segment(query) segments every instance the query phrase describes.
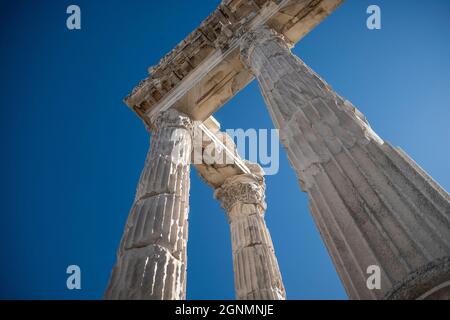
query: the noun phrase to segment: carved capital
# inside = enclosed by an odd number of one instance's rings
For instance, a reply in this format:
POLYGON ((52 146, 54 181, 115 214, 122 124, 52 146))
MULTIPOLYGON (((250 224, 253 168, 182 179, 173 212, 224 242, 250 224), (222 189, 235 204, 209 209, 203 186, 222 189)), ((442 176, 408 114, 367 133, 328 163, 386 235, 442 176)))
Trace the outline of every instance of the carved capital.
POLYGON ((229 213, 234 205, 239 204, 253 204, 260 207, 264 212, 266 208, 265 197, 265 184, 262 176, 251 174, 241 174, 243 175, 238 175, 227 178, 223 184, 215 192, 215 198, 220 200, 224 209, 229 213))
POLYGON ((292 49, 294 44, 290 41, 283 35, 279 33, 272 28, 265 24, 250 31, 244 36, 242 37, 240 46, 241 54, 241 60, 247 68, 251 69, 252 63, 251 64, 252 53, 255 48, 269 41, 276 41, 280 43, 288 50, 292 49))
POLYGON ((161 112, 157 114, 151 119, 152 129, 157 130, 166 127, 177 127, 186 129, 192 131, 194 126, 194 122, 186 115, 173 108, 168 109, 168 110, 161 112))

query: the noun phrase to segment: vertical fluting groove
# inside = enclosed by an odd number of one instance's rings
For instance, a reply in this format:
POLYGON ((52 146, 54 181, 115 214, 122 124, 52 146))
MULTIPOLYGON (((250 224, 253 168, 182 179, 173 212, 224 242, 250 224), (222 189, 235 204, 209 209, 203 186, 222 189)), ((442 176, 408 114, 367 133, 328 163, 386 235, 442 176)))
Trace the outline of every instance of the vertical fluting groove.
MULTIPOLYGON (((302 188, 309 195, 312 214, 350 298, 358 299, 387 297, 393 287, 417 292, 418 296, 425 293, 416 288, 403 288, 402 284, 412 274, 419 278, 417 271, 434 261, 450 256, 450 195, 402 151, 393 148, 376 135, 361 112, 334 92, 330 86, 324 81, 299 58, 293 55, 282 37, 266 25, 249 33, 241 43, 242 61, 254 72, 276 128, 280 129, 280 138, 288 154, 288 158, 297 175, 302 188), (366 270, 369 265, 378 265, 381 270, 382 286, 380 290, 369 290, 366 285, 366 270)), ((447 276, 440 271, 439 276, 450 278, 450 269, 447 276)), ((424 281, 419 281, 425 291, 424 281)))
MULTIPOLYGON (((392 242, 391 236, 395 236, 397 229, 392 232, 385 232, 386 228, 383 224, 381 217, 384 211, 382 208, 377 209, 381 212, 379 220, 374 213, 374 206, 367 199, 361 184, 365 183, 369 186, 368 193, 373 191, 367 183, 363 174, 360 176, 355 177, 354 174, 360 173, 360 167, 358 163, 351 163, 353 159, 349 154, 349 150, 343 147, 344 152, 333 158, 336 165, 339 169, 343 178, 347 180, 353 190, 358 190, 358 193, 355 192, 356 198, 363 201, 363 205, 367 207, 366 212, 367 216, 379 234, 381 239, 385 239, 380 244, 369 240, 367 244, 373 243, 374 249, 379 248, 383 248, 385 242, 393 254, 398 253, 399 251, 393 240, 392 242), (346 164, 345 161, 339 161, 339 157, 346 156, 351 160, 346 163, 351 165, 346 168, 342 166, 346 164), (348 176, 348 179, 344 178, 348 176)), ((402 263, 408 268, 410 267, 403 259, 402 263)), ((373 254, 379 259, 380 255, 373 251, 373 254)), ((381 200, 376 197, 372 197, 374 201, 381 200)), ((371 236, 366 232, 367 237, 371 236)), ((344 200, 346 198, 341 195, 344 200)), ((357 149, 357 146, 352 147, 357 149)), ((374 237, 376 242, 377 237, 374 237)), ((392 279, 389 275, 389 273, 386 274, 392 279)))
POLYGON ((157 116, 154 120, 155 130, 152 134, 151 146, 145 161, 145 166, 139 180, 134 204, 126 224, 115 266, 105 295, 105 299, 185 299, 187 227, 188 221, 189 175, 190 165, 189 161, 192 148, 191 143, 191 135, 193 124, 190 119, 173 109, 169 110, 157 116))
MULTIPOLYGON (((382 265, 381 252, 384 252, 388 259, 393 259, 399 251, 392 240, 392 233, 389 233, 388 230, 381 228, 379 219, 374 215, 364 202, 362 203, 361 191, 355 186, 350 176, 345 174, 334 156, 333 160, 328 163, 337 167, 340 173, 330 174, 329 178, 339 196, 346 205, 348 210, 353 218, 355 225, 359 227, 359 231, 360 239, 365 242, 369 252, 366 255, 366 261, 363 265, 362 270, 366 269, 370 264, 382 265), (342 189, 351 190, 351 197, 346 196, 343 192, 342 189), (372 232, 370 230, 374 230, 379 234, 372 232), (373 263, 369 262, 373 258, 373 263)), ((391 283, 396 280, 395 274, 398 270, 394 267, 391 273, 385 269, 385 274, 391 283)), ((409 266, 398 254, 402 265, 406 265, 407 271, 409 266)))
MULTIPOLYGON (((325 196, 324 191, 326 190, 318 187, 310 189, 310 201, 318 203, 317 207, 321 217, 325 222, 326 230, 332 235, 331 238, 339 250, 336 250, 338 257, 343 263, 348 274, 351 278, 355 288, 361 286, 365 279, 363 275, 365 271, 358 260, 355 252, 350 244, 352 239, 346 235, 349 231, 343 230, 342 223, 338 223, 338 219, 345 211, 341 209, 342 205, 336 202, 328 203, 328 201, 334 199, 330 196, 325 196), (333 210, 329 207, 333 205, 333 210), (324 207, 322 210, 319 208, 324 207)), ((371 292, 358 292, 358 297, 368 298, 374 296, 375 293, 371 292)), ((347 287, 347 293, 352 292, 347 287)), ((330 189, 329 191, 335 193, 335 190, 330 189)), ((331 249, 329 252, 333 252, 331 249)))
POLYGON ((265 187, 262 168, 255 164, 250 164, 252 174, 243 174, 229 177, 215 192, 215 197, 220 200, 229 220, 231 237, 236 297, 240 300, 252 300, 256 299, 285 300, 285 292, 272 241, 264 219, 266 205, 264 201, 265 187))
MULTIPOLYGON (((410 245, 415 246, 408 251, 414 252, 415 259, 420 256, 425 260, 415 262, 418 263, 422 263, 427 260, 423 251, 417 251, 422 246, 415 239, 415 238, 411 233, 407 225, 400 216, 402 212, 404 212, 406 207, 402 203, 398 201, 402 196, 398 189, 391 182, 388 176, 384 172, 383 168, 375 168, 376 176, 370 173, 375 171, 371 167, 376 167, 376 164, 373 164, 371 158, 368 156, 363 158, 359 158, 359 163, 364 162, 365 166, 364 171, 360 169, 361 173, 369 184, 372 180, 372 188, 381 203, 386 209, 388 213, 393 220, 395 224, 399 225, 401 230, 406 236, 406 242, 403 246, 405 252, 406 247, 410 245), (390 191, 382 194, 378 189, 383 188, 390 191), (400 203, 395 210, 391 204, 394 202, 400 203), (374 185, 375 182, 378 186, 378 188, 374 185)), ((367 154, 363 149, 353 149, 352 157, 348 156, 355 162, 355 165, 360 153, 367 154)), ((391 232, 392 236, 397 236, 397 232, 391 232)), ((411 270, 411 264, 408 263, 410 272, 411 270)))
POLYGON ((319 209, 313 198, 311 198, 309 203, 310 209, 313 214, 313 219, 325 244, 325 246, 330 256, 332 261, 335 266, 340 277, 342 282, 347 284, 345 287, 348 292, 348 295, 356 296, 360 297, 353 282, 354 281, 350 276, 347 269, 345 267, 341 256, 337 254, 338 249, 330 234, 329 230, 326 226, 326 224, 321 214, 322 213, 319 209))
MULTIPOLYGON (((405 196, 405 191, 408 183, 403 184, 403 191, 397 182, 396 184, 393 178, 392 179, 393 172, 387 172, 385 168, 378 163, 377 167, 377 171, 383 175, 378 175, 385 179, 393 192, 386 192, 386 198, 398 197, 398 201, 391 201, 399 204, 395 211, 390 205, 391 209, 392 217, 397 218, 398 223, 402 225, 403 228, 409 237, 409 241, 416 245, 416 252, 425 257, 425 259, 421 263, 431 260, 435 257, 428 255, 428 250, 425 242, 428 242, 428 246, 440 243, 439 247, 445 246, 445 241, 440 231, 435 229, 437 226, 439 229, 439 224, 434 224, 435 228, 430 220, 429 220, 409 197, 405 196), (424 227, 414 230, 410 229, 405 221, 408 219, 416 219, 419 224, 424 227), (402 212, 401 208, 407 209, 402 218, 401 219, 397 213, 402 212), (423 234, 423 240, 419 242, 418 234, 423 234)), ((398 179, 405 179, 401 175, 398 179)), ((450 250, 447 246, 447 252, 450 250)), ((370 159, 366 162, 370 163, 370 159)), ((426 212, 434 212, 429 210, 426 212)), ((411 226, 412 222, 408 225, 411 226)))
MULTIPOLYGON (((415 263, 422 263, 425 261, 423 251, 418 251, 421 247, 420 243, 416 243, 416 242, 406 226, 398 216, 397 211, 393 209, 391 205, 386 201, 386 197, 379 193, 377 189, 370 185, 368 177, 361 168, 362 167, 358 164, 347 149, 345 153, 353 165, 358 171, 362 178, 354 178, 353 181, 361 181, 369 186, 368 192, 372 192, 376 195, 372 199, 380 203, 381 205, 379 209, 380 215, 380 219, 378 219, 374 213, 376 212, 375 204, 371 206, 369 199, 367 199, 366 193, 361 191, 361 195, 365 200, 372 214, 371 215, 374 221, 377 225, 377 229, 381 231, 384 229, 388 230, 388 238, 390 234, 395 240, 390 239, 385 243, 392 247, 399 258, 401 263, 406 267, 406 272, 412 272, 411 264, 401 255, 401 251, 399 247, 394 244, 397 243, 401 243, 404 251, 413 251, 417 253, 413 255, 413 258, 423 257, 415 263), (393 218, 392 228, 389 224, 384 223, 383 215, 388 215, 393 218), (402 232, 397 232, 398 228, 402 232), (403 232, 404 237, 401 236, 403 232), (407 241, 403 241, 405 238, 407 241)), ((366 163, 370 163, 370 159, 366 159, 366 163)), ((353 154, 358 152, 355 147, 353 154)), ((362 189, 355 185, 356 189, 360 190, 362 189)), ((387 192, 387 195, 392 195, 392 192, 387 192)), ((347 170, 348 173, 351 170, 347 170)))
MULTIPOLYGON (((395 157, 401 160, 406 166, 406 168, 410 168, 408 176, 414 175, 414 173, 418 173, 423 181, 421 186, 431 186, 433 190, 441 196, 435 198, 440 203, 439 207, 445 208, 445 201, 442 201, 443 198, 449 201, 450 197, 438 182, 436 181, 430 176, 411 158, 399 147, 395 148, 392 147, 388 144, 386 144, 387 152, 388 157, 395 157)), ((446 216, 447 220, 450 220, 450 216, 446 216)), ((399 164, 399 162, 394 160, 393 162, 399 164)))
POLYGON ((384 147, 389 150, 385 155, 389 162, 394 166, 403 174, 403 178, 408 180, 411 187, 416 189, 418 193, 423 195, 429 203, 434 206, 435 210, 430 210, 436 215, 441 217, 441 222, 446 224, 448 228, 450 225, 450 210, 446 204, 450 199, 448 194, 444 195, 445 191, 429 176, 411 159, 407 163, 403 158, 408 156, 406 155, 399 154, 398 151, 386 143, 384 147), (402 169, 400 161, 395 161, 394 156, 398 160, 405 161, 403 164, 405 165, 402 169), (413 182, 414 177, 420 182, 413 182), (437 193, 433 198, 432 193, 437 193), (418 171, 414 171, 415 168, 418 171), (406 169, 407 173, 404 172, 406 169))

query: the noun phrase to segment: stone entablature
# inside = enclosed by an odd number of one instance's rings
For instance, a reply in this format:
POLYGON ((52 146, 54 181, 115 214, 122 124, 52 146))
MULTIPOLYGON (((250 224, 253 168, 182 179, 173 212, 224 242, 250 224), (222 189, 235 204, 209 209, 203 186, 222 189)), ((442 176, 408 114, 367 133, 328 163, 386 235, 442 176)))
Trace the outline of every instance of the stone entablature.
POLYGON ((266 23, 282 34, 292 43, 296 43, 305 35, 341 4, 344 0, 223 0, 217 9, 195 30, 182 41, 156 65, 149 68, 149 77, 140 82, 125 99, 125 103, 149 126, 151 115, 173 106, 188 115, 193 119, 204 121, 238 92, 253 80, 253 75, 242 64, 240 59, 239 48, 241 37, 250 30, 266 23))

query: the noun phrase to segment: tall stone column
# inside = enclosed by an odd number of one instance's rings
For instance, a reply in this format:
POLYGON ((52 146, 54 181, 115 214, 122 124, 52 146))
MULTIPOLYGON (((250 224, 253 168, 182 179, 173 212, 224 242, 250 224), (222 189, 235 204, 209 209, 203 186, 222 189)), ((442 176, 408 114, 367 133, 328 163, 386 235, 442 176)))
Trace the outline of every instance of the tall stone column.
POLYGON ((113 270, 105 296, 106 299, 162 299, 166 300, 185 299, 186 289, 186 250, 188 234, 189 191, 190 183, 190 159, 192 148, 192 141, 191 136, 193 125, 192 120, 172 108, 156 117, 153 122, 154 128, 150 148, 138 186, 135 200, 129 216, 117 255, 117 262, 113 270))
POLYGON ((252 165, 252 174, 244 174, 232 176, 226 179, 222 186, 216 189, 215 197, 221 201, 223 207, 226 211, 231 231, 235 289, 237 299, 242 300, 285 300, 285 291, 270 235, 264 219, 266 207, 265 199, 265 185, 263 177, 263 170, 257 165, 252 165))
POLYGON ((295 170, 302 189, 308 193, 311 212, 350 298, 355 299, 415 299, 450 298, 450 201, 448 193, 402 151, 386 143, 373 132, 365 118, 352 104, 339 96, 301 60, 291 53, 289 44, 276 32, 266 26, 247 34, 241 48, 243 62, 251 69, 256 77, 274 123, 280 131, 280 138, 288 154, 289 161, 295 170), (367 282, 372 282, 370 266, 378 266, 381 270, 381 289, 368 289, 367 282))

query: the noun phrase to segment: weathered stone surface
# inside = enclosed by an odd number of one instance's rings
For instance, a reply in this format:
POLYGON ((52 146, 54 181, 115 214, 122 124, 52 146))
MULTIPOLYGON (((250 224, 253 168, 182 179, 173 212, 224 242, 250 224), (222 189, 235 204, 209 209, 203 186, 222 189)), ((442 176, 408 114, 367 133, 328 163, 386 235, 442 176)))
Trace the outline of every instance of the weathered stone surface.
POLYGON ((174 109, 171 109, 156 116, 153 122, 154 131, 152 136, 151 145, 137 189, 135 201, 129 216, 117 255, 117 262, 112 273, 108 288, 105 294, 105 299, 184 299, 186 292, 186 250, 188 235, 189 189, 190 158, 192 149, 191 135, 194 122, 174 109))
POLYGON ((264 219, 266 207, 265 198, 265 186, 262 169, 259 165, 246 162, 252 174, 242 174, 229 177, 215 192, 215 197, 221 201, 226 213, 230 224, 233 256, 234 277, 236 296, 238 300, 284 300, 286 295, 271 238, 264 219))
MULTIPOLYGON (((312 214, 350 298, 355 299, 373 299, 401 297, 418 298, 434 289, 423 284, 414 286, 414 290, 400 294, 391 291, 397 286, 405 288, 404 281, 427 265, 433 265, 450 255, 450 199, 448 193, 444 190, 402 151, 392 147, 375 134, 362 114, 349 102, 341 98, 316 74, 297 57, 290 52, 288 43, 269 27, 263 27, 247 35, 241 46, 243 63, 250 67, 257 79, 275 126, 280 129, 280 138, 288 153, 289 160, 296 173, 303 190, 308 193, 312 214), (367 269, 371 264, 381 267, 381 290, 369 290, 366 285, 367 269)), ((447 264, 440 266, 437 287, 450 280, 450 271, 447 264)), ((450 297, 448 284, 439 290, 441 296, 450 297)))
POLYGON ((447 256, 433 261, 421 267, 409 275, 401 282, 396 284, 386 295, 386 299, 395 300, 409 300, 413 299, 426 300, 450 300, 449 292, 450 288, 449 272, 450 268, 450 257, 447 256))

